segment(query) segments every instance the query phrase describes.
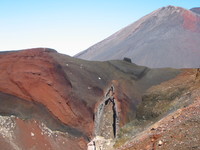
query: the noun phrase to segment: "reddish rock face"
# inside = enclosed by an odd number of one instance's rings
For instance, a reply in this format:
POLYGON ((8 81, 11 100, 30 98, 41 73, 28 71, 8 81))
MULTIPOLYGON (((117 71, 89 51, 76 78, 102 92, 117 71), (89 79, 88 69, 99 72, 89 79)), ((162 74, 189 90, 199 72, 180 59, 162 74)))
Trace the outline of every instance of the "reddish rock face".
MULTIPOLYGON (((71 91, 71 83, 66 77, 61 66, 57 62, 53 60, 45 49, 32 49, 32 50, 16 52, 12 52, 4 55, 0 55, 0 70, 2 70, 0 73, 0 91, 6 93, 14 95, 26 100, 38 102, 46 106, 51 113, 62 122, 83 131, 87 133, 91 133, 91 128, 88 128, 90 122, 91 122, 88 111, 83 104, 79 101, 79 107, 82 114, 78 116, 71 108, 69 102, 70 98, 69 95, 71 91), (78 121, 81 120, 82 124, 78 121)), ((71 105, 73 105, 73 101, 70 101, 71 105)))
MULTIPOLYGON (((131 103, 131 101, 128 95, 126 95, 127 91, 128 91, 128 87, 123 84, 121 84, 117 81, 115 80, 113 81, 112 82, 115 88, 115 93, 114 98, 116 99, 117 103, 116 103, 118 110, 120 121, 119 123, 120 127, 121 127, 131 120, 131 119, 135 117, 135 114, 136 108, 132 107, 129 106, 134 104, 131 103), (131 107, 132 109, 132 110, 130 109, 131 107)), ((138 100, 136 96, 133 103, 137 104, 139 99, 138 100)), ((134 92, 136 92, 135 90, 134 92)))
POLYGON ((188 30, 195 32, 200 32, 199 27, 200 17, 191 11, 187 10, 186 9, 183 13, 184 22, 183 23, 183 27, 188 30))

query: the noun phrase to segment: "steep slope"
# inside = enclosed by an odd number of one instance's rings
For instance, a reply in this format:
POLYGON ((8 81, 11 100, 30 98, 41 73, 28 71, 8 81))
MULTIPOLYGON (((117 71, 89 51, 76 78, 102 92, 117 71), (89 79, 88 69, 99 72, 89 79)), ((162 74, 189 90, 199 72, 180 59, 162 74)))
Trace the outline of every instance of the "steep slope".
POLYGON ((198 13, 200 8, 196 8, 189 10, 183 8, 171 6, 167 6, 159 9, 142 18, 129 26, 124 28, 112 35, 106 39, 98 43, 84 51, 76 55, 74 57, 90 60, 101 60, 99 61, 118 59, 122 59, 125 57, 131 58, 133 62, 137 64, 155 68, 168 67, 180 68, 187 67, 191 68, 199 66, 200 48, 200 17, 198 13))
POLYGON ((182 70, 172 69, 151 69, 123 61, 91 62, 74 58, 57 53, 55 50, 44 48, 26 50, 0 53, 0 125, 0 146, 5 149, 69 149, 80 150, 86 149, 87 144, 96 134, 102 134, 95 131, 97 126, 102 126, 102 131, 106 131, 106 125, 98 125, 98 122, 102 122, 101 117, 97 114, 100 112, 111 117, 109 121, 105 119, 105 123, 111 126, 110 133, 114 132, 114 138, 118 133, 117 128, 120 128, 136 117, 136 107, 142 101, 142 96, 148 88, 173 78, 182 72, 182 70), (115 92, 110 95, 108 91, 112 86, 115 92), (105 109, 101 109, 102 103, 105 109), (110 110, 113 116, 109 115, 110 110), (113 122, 115 123, 112 127, 113 122))

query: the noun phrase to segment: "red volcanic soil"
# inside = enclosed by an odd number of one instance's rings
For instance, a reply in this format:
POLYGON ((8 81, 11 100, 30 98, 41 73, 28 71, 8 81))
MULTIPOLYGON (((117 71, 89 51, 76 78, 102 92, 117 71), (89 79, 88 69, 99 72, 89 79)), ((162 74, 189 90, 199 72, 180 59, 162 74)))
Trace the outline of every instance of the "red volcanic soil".
MULTIPOLYGON (((63 71, 61 66, 47 53, 53 53, 47 49, 33 49, 27 51, 13 52, 2 55, 0 55, 0 86, 0 91, 6 93, 16 96, 29 101, 33 101, 38 102, 42 104, 48 108, 48 110, 62 122, 66 124, 79 129, 87 133, 91 133, 91 128, 89 123, 91 122, 90 118, 90 114, 83 104, 79 101, 79 111, 81 115, 77 115, 71 108, 69 102, 70 99, 69 94, 71 90, 71 83, 66 77, 63 71), (79 123, 81 119, 82 124, 79 123)), ((72 101, 70 103, 74 102, 72 101)))
POLYGON ((68 150, 73 149, 78 150, 82 150, 86 149, 86 143, 85 139, 81 138, 70 137, 69 135, 59 132, 52 131, 42 124, 41 122, 34 120, 25 121, 15 117, 13 117, 5 119, 6 125, 4 125, 4 131, 2 131, 3 136, 0 136, 0 141, 1 149, 7 150, 18 149, 22 149, 27 150, 31 149, 44 150, 57 150, 55 149, 64 150, 68 150))

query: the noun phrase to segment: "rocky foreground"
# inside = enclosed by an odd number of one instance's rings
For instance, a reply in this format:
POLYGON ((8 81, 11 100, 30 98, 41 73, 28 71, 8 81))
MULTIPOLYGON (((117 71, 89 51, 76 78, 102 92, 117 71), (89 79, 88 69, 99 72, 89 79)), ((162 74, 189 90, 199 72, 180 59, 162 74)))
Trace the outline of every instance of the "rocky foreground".
POLYGON ((137 120, 141 121, 146 122, 144 127, 139 126, 133 123, 125 127, 121 132, 125 134, 118 141, 116 145, 116 149, 121 150, 136 150, 140 149, 149 150, 170 150, 168 149, 179 150, 200 149, 200 123, 200 82, 200 73, 199 69, 195 71, 190 69, 173 79, 163 83, 154 87, 151 87, 143 98, 143 102, 139 105, 137 115, 137 120), (135 131, 139 130, 140 132, 135 131), (129 132, 128 134, 127 129, 129 132), (125 131, 126 133, 122 132, 125 131), (132 127, 129 126, 132 125, 132 127), (121 143, 122 142, 126 144, 121 143))
POLYGON ((160 69, 152 69, 145 67, 136 65, 126 61, 91 62, 74 58, 64 55, 58 53, 54 50, 46 48, 40 48, 26 50, 0 53, 0 141, 0 147, 5 150, 20 149, 24 150, 31 149, 73 150, 97 149, 101 147, 103 149, 199 149, 199 106, 200 74, 198 69, 172 69, 168 68, 160 69))

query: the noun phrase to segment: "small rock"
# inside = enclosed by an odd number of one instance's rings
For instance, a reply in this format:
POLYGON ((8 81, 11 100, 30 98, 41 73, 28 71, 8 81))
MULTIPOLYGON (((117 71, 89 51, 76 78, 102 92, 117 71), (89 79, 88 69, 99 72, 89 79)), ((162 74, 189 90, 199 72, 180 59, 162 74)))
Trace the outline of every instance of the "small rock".
POLYGON ((162 146, 163 142, 160 140, 159 139, 158 146, 162 146))
POLYGON ((31 132, 31 136, 34 136, 34 134, 35 133, 31 132))
POLYGON ((151 131, 155 130, 155 128, 151 128, 151 131))

